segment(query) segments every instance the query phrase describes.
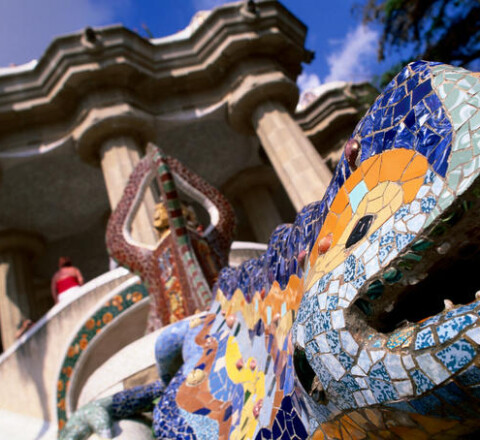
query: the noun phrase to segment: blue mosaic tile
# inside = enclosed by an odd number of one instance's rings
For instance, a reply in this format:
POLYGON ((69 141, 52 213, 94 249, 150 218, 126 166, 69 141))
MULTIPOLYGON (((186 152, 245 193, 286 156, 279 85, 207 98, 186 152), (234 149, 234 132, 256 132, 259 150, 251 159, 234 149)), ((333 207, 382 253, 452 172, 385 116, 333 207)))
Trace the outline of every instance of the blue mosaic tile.
POLYGON ((472 361, 476 353, 474 347, 464 339, 462 339, 439 351, 435 356, 453 373, 465 366, 472 361))
POLYGON ((441 320, 442 316, 441 315, 437 315, 427 319, 420 324, 420 328, 424 328, 425 327, 434 324, 436 324, 441 320))
POLYGON ((379 249, 379 261, 383 263, 387 258, 391 251, 392 251, 393 247, 392 245, 388 245, 379 249))
POLYGON ((419 395, 423 394, 426 391, 434 387, 434 383, 422 372, 419 370, 413 370, 411 373, 412 379, 414 380, 416 387, 416 394, 419 395))
POLYGON ((372 366, 370 372, 370 376, 371 378, 380 379, 387 382, 391 382, 391 380, 383 363, 384 362, 378 362, 372 366))
POLYGON ((395 212, 394 216, 394 220, 397 221, 401 219, 410 212, 408 206, 403 205, 395 212))
POLYGON ((366 281, 366 277, 367 276, 363 275, 355 279, 352 283, 353 287, 354 287, 358 290, 366 281))
POLYGON ((450 311, 445 314, 445 319, 452 319, 450 318, 475 310, 478 306, 479 308, 479 302, 475 302, 467 305, 460 305, 458 306, 454 309, 450 311))
POLYGON ((410 401, 409 404, 414 408, 416 412, 422 415, 426 415, 433 416, 441 414, 442 402, 438 398, 431 394, 429 396, 428 394, 421 398, 415 399, 410 401))
POLYGON ((330 273, 328 273, 319 280, 318 285, 316 289, 316 293, 322 293, 326 288, 332 276, 332 274, 330 273))
POLYGON ((436 205, 436 201, 434 197, 429 196, 421 200, 421 208, 423 212, 427 213, 431 212, 436 205))
POLYGON ((343 379, 339 382, 334 381, 330 383, 328 390, 328 394, 332 396, 335 400, 335 403, 338 408, 342 410, 348 410, 357 407, 352 391, 354 389, 359 389, 358 385, 354 379, 351 377, 348 379, 343 379), (356 384, 356 388, 351 388, 352 384, 354 387, 356 384), (352 379, 352 381, 349 380, 352 379))
POLYGON ((340 351, 338 355, 338 359, 345 369, 345 370, 349 371, 352 367, 354 363, 354 358, 345 352, 344 351, 340 351))
POLYGON ((378 229, 378 230, 374 232, 374 233, 369 236, 369 240, 371 244, 372 243, 375 242, 378 238, 380 234, 380 229, 378 229))
POLYGON ((479 384, 480 382, 480 370, 477 366, 472 366, 464 372, 457 377, 458 382, 463 385, 468 387, 479 384))
POLYGON ((458 333, 479 319, 473 315, 468 314, 462 316, 453 318, 437 326, 437 329, 436 329, 440 343, 443 343, 455 337, 458 333))
POLYGON ((397 399, 398 397, 397 393, 392 384, 384 382, 385 381, 374 379, 368 377, 367 380, 370 388, 377 402, 380 403, 397 399))
POLYGON ((435 344, 432 331, 430 328, 426 328, 418 333, 416 339, 415 345, 415 349, 418 350, 434 346, 435 344))
POLYGON ((384 234, 380 240, 380 247, 389 243, 393 243, 395 238, 395 233, 394 231, 390 231, 385 234, 384 234))
POLYGON ((398 250, 402 249, 410 243, 416 236, 413 234, 402 234, 398 233, 396 236, 396 246, 398 250))
POLYGON ((348 282, 352 281, 355 277, 356 265, 356 261, 355 256, 351 255, 349 256, 348 256, 345 262, 345 267, 344 282, 348 282))
POLYGON ((337 296, 328 296, 327 299, 327 310, 333 310, 337 308, 338 307, 338 303, 339 297, 337 296))
POLYGON ((435 176, 435 174, 433 171, 429 170, 427 170, 424 180, 424 184, 432 184, 434 180, 435 176))

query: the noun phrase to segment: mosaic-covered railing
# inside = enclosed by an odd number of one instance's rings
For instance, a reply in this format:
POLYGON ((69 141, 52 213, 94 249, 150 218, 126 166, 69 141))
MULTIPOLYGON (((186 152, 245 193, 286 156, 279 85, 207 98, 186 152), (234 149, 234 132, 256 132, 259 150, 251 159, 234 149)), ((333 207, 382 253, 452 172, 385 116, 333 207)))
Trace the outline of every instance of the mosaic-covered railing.
MULTIPOLYGON (((156 353, 161 379, 152 386, 121 392, 101 403, 79 410, 62 435, 65 439, 86 428, 81 418, 103 405, 114 418, 126 417, 141 410, 153 409, 153 431, 156 438, 197 439, 271 439, 456 438, 480 429, 480 326, 479 322, 480 302, 474 296, 480 232, 478 227, 480 156, 480 82, 478 76, 465 70, 436 63, 418 62, 410 64, 389 84, 354 131, 323 200, 305 207, 292 225, 281 226, 273 233, 267 253, 234 269, 224 269, 218 281, 215 300, 209 312, 196 323, 179 322, 171 325, 157 340, 156 353), (185 362, 172 379, 169 375, 172 358, 181 351, 185 362)), ((109 435, 109 420, 98 413, 94 426, 105 435, 109 435)))
POLYGON ((60 372, 57 384, 57 418, 59 430, 63 429, 67 418, 66 409, 66 397, 70 384, 70 380, 77 364, 82 355, 88 347, 93 338, 98 334, 112 321, 127 310, 132 306, 148 296, 148 293, 144 285, 137 282, 137 283, 122 290, 98 308, 92 316, 88 317, 75 335, 67 348, 65 357, 60 369, 60 372))

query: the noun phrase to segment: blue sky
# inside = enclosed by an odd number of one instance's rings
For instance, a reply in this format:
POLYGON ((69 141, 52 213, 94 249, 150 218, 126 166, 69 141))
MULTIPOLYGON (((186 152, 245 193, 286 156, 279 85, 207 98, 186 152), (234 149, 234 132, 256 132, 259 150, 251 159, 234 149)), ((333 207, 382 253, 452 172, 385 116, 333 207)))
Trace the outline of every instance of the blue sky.
MULTIPOLYGON (((7 66, 11 63, 21 64, 40 57, 54 37, 76 31, 87 26, 99 26, 120 23, 146 36, 142 23, 146 24, 155 37, 168 35, 185 28, 196 11, 203 9, 209 9, 227 2, 223 0, 0 0, 0 66, 7 66)), ((316 53, 315 59, 311 65, 305 66, 304 73, 298 81, 302 88, 309 88, 324 82, 337 80, 362 81, 370 79, 373 74, 381 73, 384 67, 379 65, 376 60, 378 30, 361 26, 359 15, 351 14, 351 7, 360 0, 282 0, 283 4, 308 26, 309 30, 306 47, 316 53)))

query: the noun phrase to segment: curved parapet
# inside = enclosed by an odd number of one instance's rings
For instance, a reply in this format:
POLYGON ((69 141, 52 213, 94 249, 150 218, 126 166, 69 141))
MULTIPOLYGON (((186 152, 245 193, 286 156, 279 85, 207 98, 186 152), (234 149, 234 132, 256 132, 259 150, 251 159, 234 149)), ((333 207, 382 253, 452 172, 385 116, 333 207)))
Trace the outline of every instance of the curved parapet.
POLYGON ((63 358, 64 348, 68 340, 68 337, 91 308, 110 291, 133 276, 126 269, 118 268, 100 276, 80 287, 80 296, 72 302, 59 303, 54 307, 7 350, 0 357, 0 410, 3 410, 42 420, 46 423, 52 422, 54 416, 55 400, 55 391, 57 387, 57 378, 59 366, 63 358), (18 387, 18 383, 22 383, 22 392, 18 387))
POLYGON ((75 407, 79 392, 91 373, 99 366, 118 351, 131 342, 143 336, 148 314, 148 294, 146 289, 136 277, 123 283, 104 297, 94 306, 77 327, 64 351, 63 360, 59 369, 58 376, 56 401, 58 422, 61 429, 66 415, 70 410, 71 406, 75 407), (122 331, 122 328, 128 328, 128 332, 122 331))

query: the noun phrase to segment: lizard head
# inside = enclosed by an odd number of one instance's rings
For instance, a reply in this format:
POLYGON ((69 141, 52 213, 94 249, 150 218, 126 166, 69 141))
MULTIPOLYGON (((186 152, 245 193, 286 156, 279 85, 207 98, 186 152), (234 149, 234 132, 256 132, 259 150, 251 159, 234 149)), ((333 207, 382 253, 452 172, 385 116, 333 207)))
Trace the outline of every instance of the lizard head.
POLYGON ((472 421, 479 418, 474 408, 480 408, 480 350, 480 306, 476 268, 480 266, 480 229, 478 225, 480 199, 480 78, 463 69, 435 63, 417 62, 409 65, 390 83, 355 129, 331 183, 331 205, 307 261, 304 276, 304 294, 292 332, 296 373, 310 399, 315 417, 320 425, 344 414, 368 408, 423 416, 440 415, 443 419, 472 421), (467 401, 471 407, 471 414, 464 409, 467 401))

